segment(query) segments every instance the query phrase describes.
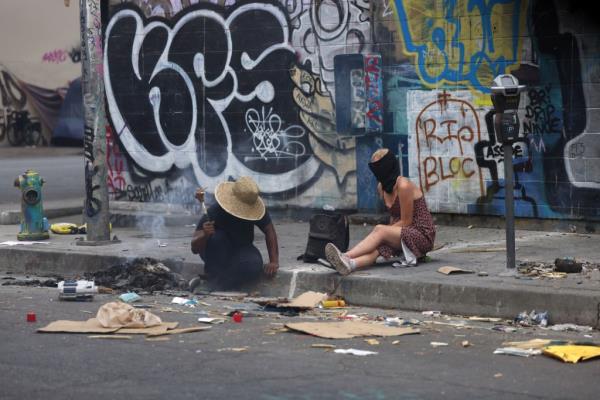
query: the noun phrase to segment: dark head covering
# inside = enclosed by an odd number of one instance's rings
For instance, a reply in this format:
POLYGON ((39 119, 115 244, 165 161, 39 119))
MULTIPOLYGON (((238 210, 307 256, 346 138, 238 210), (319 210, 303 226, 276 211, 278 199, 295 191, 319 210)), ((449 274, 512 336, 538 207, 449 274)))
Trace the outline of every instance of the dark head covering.
POLYGON ((400 174, 399 164, 394 154, 389 149, 384 156, 377 161, 368 164, 371 171, 372 171, 376 178, 382 185, 383 190, 388 193, 392 193, 397 179, 400 174))

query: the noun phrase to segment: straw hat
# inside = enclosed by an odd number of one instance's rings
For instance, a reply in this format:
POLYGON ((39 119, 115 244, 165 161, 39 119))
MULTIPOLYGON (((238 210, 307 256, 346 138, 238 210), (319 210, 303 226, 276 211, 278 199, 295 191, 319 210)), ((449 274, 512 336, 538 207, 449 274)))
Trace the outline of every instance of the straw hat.
POLYGON ((240 177, 236 182, 222 182, 216 187, 215 194, 215 198, 218 204, 227 212, 232 215, 241 219, 253 221, 259 220, 265 215, 265 206, 262 200, 259 196, 259 188, 251 177, 240 177))

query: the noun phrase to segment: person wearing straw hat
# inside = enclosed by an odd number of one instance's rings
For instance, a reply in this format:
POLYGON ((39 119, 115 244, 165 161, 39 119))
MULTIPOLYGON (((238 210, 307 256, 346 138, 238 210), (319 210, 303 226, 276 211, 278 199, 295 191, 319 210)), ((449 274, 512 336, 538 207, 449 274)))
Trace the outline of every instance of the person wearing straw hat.
MULTIPOLYGON (((240 177, 236 182, 222 182, 215 188, 215 197, 216 203, 209 207, 199 222, 191 242, 191 249, 194 254, 199 254, 205 263, 205 272, 213 283, 220 289, 231 289, 256 280, 263 274, 267 276, 274 276, 279 268, 277 235, 269 214, 262 199, 260 198, 258 185, 249 177, 240 177), (259 251, 254 245, 254 226, 258 226, 265 235, 267 249, 270 261, 263 266, 263 260, 259 251)), ((196 193, 196 197, 203 203, 204 190, 200 187, 196 193)), ((190 283, 190 290, 194 289, 193 279, 190 283)))

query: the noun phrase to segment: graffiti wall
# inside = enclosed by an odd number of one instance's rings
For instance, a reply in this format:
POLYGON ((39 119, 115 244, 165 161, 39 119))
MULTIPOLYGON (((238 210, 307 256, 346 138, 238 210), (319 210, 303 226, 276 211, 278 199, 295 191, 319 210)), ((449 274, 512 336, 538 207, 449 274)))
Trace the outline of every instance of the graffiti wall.
POLYGON ((3 0, 2 5, 2 20, 0 27, 0 143, 6 142, 6 133, 7 115, 14 111, 29 111, 31 118, 41 121, 45 141, 50 142, 52 132, 57 124, 62 104, 70 83, 81 75, 79 23, 79 11, 78 2, 73 2, 66 8, 64 1, 56 0, 35 3, 36 14, 40 16, 35 23, 31 23, 32 3, 19 0, 3 0))
MULTIPOLYGON (((219 182, 245 175, 254 177, 271 206, 318 208, 328 204, 337 208, 382 211, 375 192, 375 181, 367 167, 371 152, 385 146, 398 153, 403 175, 410 177, 423 191, 432 210, 437 212, 502 215, 504 210, 503 150, 494 129, 490 87, 495 76, 510 72, 526 87, 519 110, 520 136, 513 145, 516 215, 545 218, 600 218, 600 120, 598 87, 600 83, 600 28, 583 2, 524 0, 461 1, 383 0, 274 0, 270 1, 202 0, 111 0, 105 29, 104 72, 109 125, 108 148, 109 189, 113 199, 146 202, 174 202, 193 207, 193 188, 203 185, 210 193, 219 182)), ((52 53, 46 62, 68 58, 68 53, 52 53)))

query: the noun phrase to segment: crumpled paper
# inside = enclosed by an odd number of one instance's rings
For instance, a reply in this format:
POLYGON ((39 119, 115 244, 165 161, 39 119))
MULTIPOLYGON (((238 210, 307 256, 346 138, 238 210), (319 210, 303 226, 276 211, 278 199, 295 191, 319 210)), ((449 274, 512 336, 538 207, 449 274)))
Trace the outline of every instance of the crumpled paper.
POLYGON ((144 328, 156 326, 162 323, 161 319, 157 316, 151 313, 146 310, 134 308, 133 306, 120 302, 112 302, 104 304, 98 311, 96 318, 104 328, 144 328))

